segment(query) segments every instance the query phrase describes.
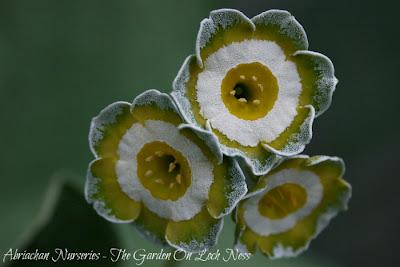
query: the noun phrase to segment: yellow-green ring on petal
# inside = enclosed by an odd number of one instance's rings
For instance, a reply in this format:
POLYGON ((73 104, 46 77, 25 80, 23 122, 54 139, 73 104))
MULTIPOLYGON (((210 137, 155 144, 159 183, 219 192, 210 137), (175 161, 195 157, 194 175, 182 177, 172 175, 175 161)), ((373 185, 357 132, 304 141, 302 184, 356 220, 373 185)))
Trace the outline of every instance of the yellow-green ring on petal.
POLYGON ((214 181, 210 189, 209 194, 209 198, 207 202, 207 208, 212 217, 216 218, 220 218, 230 213, 235 207, 239 201, 243 198, 247 191, 247 186, 242 171, 239 166, 235 159, 224 157, 223 163, 215 167, 213 171, 214 175, 214 181))
POLYGON ((151 211, 143 205, 142 211, 138 217, 133 223, 136 228, 140 234, 150 241, 162 244, 164 245, 167 244, 165 237, 166 229, 168 224, 168 220, 160 217, 156 214, 151 211))
POLYGON ((308 41, 307 36, 303 28, 299 22, 287 11, 283 10, 268 10, 256 16, 251 19, 255 25, 256 29, 254 35, 255 38, 266 40, 273 40, 278 43, 284 50, 287 55, 290 55, 295 52, 299 50, 308 50, 308 41))
POLYGON ((317 52, 307 51, 302 50, 296 52, 291 58, 296 64, 300 75, 304 90, 300 99, 301 105, 312 104, 316 111, 316 116, 320 115, 328 109, 331 103, 333 94, 337 85, 338 81, 334 74, 334 68, 333 64, 329 58, 317 52))
POLYGON ((220 232, 221 232, 223 224, 223 219, 216 219, 212 217, 205 208, 190 220, 177 222, 171 221, 168 224, 166 231, 166 239, 169 245, 178 249, 182 249, 186 251, 195 252, 201 251, 209 248, 215 245, 217 241, 220 232))
POLYGON ((129 198, 121 189, 118 183, 115 171, 115 159, 109 158, 101 158, 91 162, 89 166, 85 188, 85 195, 88 202, 92 204, 99 215, 110 221, 120 223, 125 222, 125 223, 133 221, 138 217, 141 209, 141 205, 140 203, 129 198))
POLYGON ((116 102, 108 106, 101 111, 100 114, 92 119, 89 134, 89 143, 92 153, 97 157, 118 157, 116 154, 118 142, 127 129, 135 122, 135 119, 131 116, 129 103, 120 101, 122 102, 116 102))
POLYGON ((240 11, 232 9, 218 9, 210 12, 210 17, 203 20, 200 25, 200 29, 197 36, 196 45, 197 62, 201 67, 203 63, 203 60, 216 51, 216 49, 226 44, 226 42, 230 43, 244 40, 248 34, 251 34, 254 30, 254 23, 242 13, 240 11))

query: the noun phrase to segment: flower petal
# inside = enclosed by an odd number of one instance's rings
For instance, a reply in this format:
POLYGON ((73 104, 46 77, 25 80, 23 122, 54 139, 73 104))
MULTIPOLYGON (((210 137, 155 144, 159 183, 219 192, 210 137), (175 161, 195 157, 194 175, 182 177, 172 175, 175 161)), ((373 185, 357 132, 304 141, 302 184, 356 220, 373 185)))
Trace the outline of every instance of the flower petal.
POLYGON ((207 208, 213 218, 220 218, 230 213, 232 210, 243 197, 247 191, 247 187, 245 182, 245 178, 236 160, 228 157, 224 157, 224 162, 214 168, 214 181, 210 189, 208 202, 207 203, 207 208))
POLYGON ((162 93, 156 90, 152 89, 153 90, 148 90, 137 96, 134 100, 131 106, 131 111, 134 117, 137 121, 142 123, 147 120, 159 120, 168 122, 173 124, 178 125, 184 122, 184 120, 181 116, 178 107, 174 103, 171 98, 168 94, 162 93))
POLYGON ((121 189, 118 183, 115 171, 115 164, 116 160, 112 158, 100 158, 102 159, 97 159, 91 162, 89 166, 85 188, 85 195, 88 203, 92 204, 97 213, 101 216, 112 222, 125 223, 134 221, 139 215, 141 208, 141 204, 129 198, 121 189))
POLYGON ((183 114, 187 122, 196 124, 195 114, 198 109, 198 105, 195 105, 194 96, 194 90, 188 90, 188 88, 194 88, 195 84, 195 76, 192 72, 198 71, 199 69, 197 65, 196 57, 195 55, 191 55, 186 58, 177 75, 173 82, 173 90, 171 93, 171 95, 177 105, 183 114), (196 110, 191 111, 195 108, 196 110))
POLYGON ((308 43, 307 36, 303 28, 299 22, 288 12, 283 10, 268 10, 252 18, 252 20, 256 27, 255 35, 260 39, 273 40, 277 42, 281 47, 285 49, 285 52, 289 55, 293 53, 298 50, 308 50, 308 43))
POLYGON ((170 221, 168 224, 166 231, 166 239, 169 245, 178 249, 182 249, 185 251, 191 251, 195 252, 210 248, 216 244, 219 234, 222 229, 223 223, 223 219, 215 219, 211 217, 208 211, 204 208, 203 210, 191 219, 186 221, 178 221, 180 222, 170 221))
POLYGON ((254 31, 255 27, 251 20, 247 18, 244 14, 239 11, 232 9, 219 9, 211 12, 209 19, 204 19, 201 23, 199 32, 197 37, 196 48, 196 53, 199 66, 202 66, 204 60, 211 54, 223 46, 236 41, 241 41, 254 31))
POLYGON ((226 157, 224 157, 219 147, 217 138, 210 132, 188 124, 183 124, 179 126, 179 128, 182 134, 198 145, 213 164, 213 182, 210 189, 207 205, 208 210, 213 217, 217 219, 222 217, 231 212, 238 202, 246 193, 247 189, 244 176, 236 160, 226 157))
POLYGON ((297 51, 294 55, 293 60, 296 62, 303 86, 302 98, 301 100, 303 105, 312 104, 316 111, 316 116, 320 115, 328 109, 331 103, 333 93, 335 90, 336 85, 338 81, 334 74, 334 67, 330 59, 322 54, 310 51, 297 51))
POLYGON ((230 140, 223 135, 218 132, 214 130, 219 139, 221 143, 221 149, 225 155, 232 157, 238 157, 243 159, 250 167, 252 171, 255 175, 262 175, 268 172, 279 160, 281 156, 278 155, 266 150, 262 144, 255 147, 251 147, 243 146, 237 142, 230 140))
POLYGON ((116 102, 111 104, 102 110, 99 115, 93 118, 91 122, 89 134, 89 143, 92 153, 97 157, 105 157, 109 156, 116 157, 116 152, 119 141, 126 129, 130 127, 134 121, 130 113, 131 104, 126 102, 116 102))
POLYGON ((283 156, 292 156, 302 152, 307 144, 311 141, 312 137, 312 126, 315 116, 315 112, 313 106, 309 105, 308 106, 300 107, 298 109, 298 113, 292 123, 285 131, 281 133, 279 137, 272 142, 268 143, 263 143, 264 148, 276 154, 283 156))
POLYGON ((135 227, 137 228, 139 233, 149 240, 153 242, 162 244, 166 244, 165 236, 168 220, 160 217, 156 214, 151 211, 145 206, 143 205, 141 212, 138 218, 134 222, 135 227))
MULTIPOLYGON (((344 164, 342 160, 336 157, 318 156, 309 158, 304 156, 300 156, 293 158, 287 159, 260 180, 260 189, 264 185, 264 190, 252 196, 239 204, 236 217, 237 227, 237 247, 254 253, 256 246, 270 258, 290 257, 295 256, 307 249, 311 240, 315 238, 328 224, 331 219, 340 211, 347 209, 347 204, 351 195, 351 186, 342 179, 344 172, 344 164), (260 201, 277 187, 289 184, 302 186, 307 197, 304 204, 298 206, 298 210, 289 211, 282 209, 289 213, 283 217, 275 218, 252 212, 254 206, 259 213, 261 209, 269 212, 275 208, 271 205, 267 210, 260 201), (256 203, 256 207, 250 203, 256 203)), ((276 205, 283 207, 297 202, 292 199, 293 195, 287 195, 279 193, 280 197, 274 199, 276 205)))
POLYGON ((187 137, 201 148, 203 152, 211 161, 215 161, 216 164, 221 164, 223 159, 223 155, 220 149, 218 141, 216 137, 210 132, 202 129, 190 124, 182 124, 178 126, 181 133, 187 137))

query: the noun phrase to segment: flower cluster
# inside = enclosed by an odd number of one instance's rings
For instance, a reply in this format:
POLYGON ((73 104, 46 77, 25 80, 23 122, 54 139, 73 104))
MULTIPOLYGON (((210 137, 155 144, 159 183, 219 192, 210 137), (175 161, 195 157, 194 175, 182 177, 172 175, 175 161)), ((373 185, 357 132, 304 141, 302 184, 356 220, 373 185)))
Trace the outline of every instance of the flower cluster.
POLYGON ((343 179, 345 163, 338 157, 298 155, 311 140, 313 120, 329 108, 337 81, 331 61, 325 56, 308 50, 308 41, 302 26, 286 11, 270 10, 250 19, 237 10, 224 9, 211 12, 210 18, 202 20, 196 43, 196 53, 185 60, 173 84, 171 95, 149 90, 136 97, 133 103, 117 102, 110 105, 92 120, 89 136, 90 147, 96 159, 90 163, 86 183, 86 199, 102 217, 117 223, 132 223, 145 235, 153 240, 187 251, 198 251, 214 246, 223 225, 223 217, 232 212, 236 225, 236 248, 253 253, 258 249, 270 258, 295 256, 307 248, 309 244, 339 211, 346 209, 352 188, 343 179))

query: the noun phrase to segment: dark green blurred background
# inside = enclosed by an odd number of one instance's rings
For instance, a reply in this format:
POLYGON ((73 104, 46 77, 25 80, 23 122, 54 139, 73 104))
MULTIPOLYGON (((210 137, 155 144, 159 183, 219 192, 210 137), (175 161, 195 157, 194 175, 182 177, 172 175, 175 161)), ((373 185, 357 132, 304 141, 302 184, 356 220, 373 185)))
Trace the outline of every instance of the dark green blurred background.
MULTIPOLYGON (((395 1, 305 0, 247 1, 178 0, 104 1, 50 0, 24 1, 0 0, 0 183, 0 257, 10 248, 49 248, 58 246, 80 249, 107 249, 112 246, 158 250, 127 225, 113 225, 98 217, 82 198, 82 189, 87 165, 92 158, 88 147, 87 136, 90 119, 108 104, 117 100, 131 101, 138 93, 150 88, 169 91, 173 80, 185 57, 194 52, 195 40, 200 22, 212 9, 224 7, 238 8, 250 17, 271 8, 287 9, 302 23, 309 37, 310 49, 326 54, 334 63, 339 82, 331 108, 314 123, 314 138, 305 153, 343 156, 347 164, 346 178, 353 186, 353 195, 348 212, 339 215, 312 244, 310 250, 296 260, 269 261, 258 255, 247 265, 261 264, 267 266, 400 266, 400 261, 396 253, 399 248, 400 224, 399 205, 400 201, 399 126, 399 21, 398 6, 395 1), (50 180, 66 179, 71 184, 63 187, 53 183, 49 190, 50 180)), ((233 226, 228 220, 220 244, 221 248, 231 246, 233 226)))

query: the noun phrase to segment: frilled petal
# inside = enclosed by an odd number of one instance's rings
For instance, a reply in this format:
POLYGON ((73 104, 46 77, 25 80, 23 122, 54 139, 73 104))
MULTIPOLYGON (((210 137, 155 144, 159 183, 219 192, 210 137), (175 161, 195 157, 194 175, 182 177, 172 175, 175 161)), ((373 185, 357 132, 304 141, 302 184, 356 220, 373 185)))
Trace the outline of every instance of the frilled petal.
POLYGON ((239 201, 243 198, 247 191, 247 187, 246 185, 244 176, 238 164, 235 159, 224 157, 223 163, 215 167, 213 171, 214 177, 214 181, 210 189, 209 196, 207 203, 207 208, 212 217, 216 218, 220 218, 230 213, 235 207, 239 201))
POLYGON ((310 104, 315 108, 317 117, 329 108, 336 85, 338 81, 334 74, 334 66, 329 58, 319 53, 310 51, 298 51, 293 55, 293 60, 296 62, 303 86, 302 96, 301 100, 304 105, 310 104))
POLYGON ((115 166, 116 160, 113 158, 101 158, 91 162, 88 170, 85 191, 85 195, 88 202, 92 205, 99 215, 110 221, 120 223, 125 222, 125 223, 133 221, 138 217, 141 209, 141 205, 140 203, 129 198, 121 189, 118 183, 115 171, 115 166))
POLYGON ((134 224, 140 234, 150 241, 161 244, 167 244, 165 238, 166 229, 168 224, 168 219, 162 218, 148 209, 144 205, 138 218, 134 222, 134 224))
POLYGON ((102 110, 99 115, 93 118, 91 122, 89 134, 89 145, 92 152, 96 157, 116 157, 116 152, 119 140, 127 129, 131 126, 134 120, 130 113, 131 104, 126 102, 116 102, 111 104, 102 110))
POLYGON ((199 107, 196 104, 195 90, 193 90, 195 86, 196 78, 199 69, 197 63, 195 55, 191 55, 186 58, 173 82, 173 90, 171 93, 171 95, 182 112, 185 118, 189 123, 200 124, 204 127, 205 121, 201 121, 201 117, 197 115, 199 111, 199 107), (196 121, 200 120, 201 123, 196 121))
POLYGON ((190 251, 194 252, 201 251, 205 249, 208 249, 216 244, 218 237, 223 225, 223 219, 216 219, 211 216, 205 208, 195 216, 189 220, 176 222, 171 220, 168 224, 166 232, 166 239, 169 244, 177 249, 181 249, 185 251, 190 251))
POLYGON ((235 159, 224 157, 219 147, 218 140, 211 132, 197 128, 192 125, 184 124, 179 126, 180 132, 188 138, 198 146, 213 164, 213 179, 208 196, 207 207, 212 217, 216 218, 220 218, 231 212, 237 203, 246 193, 247 189, 244 176, 235 159))
POLYGON ((165 94, 153 89, 146 91, 135 98, 131 106, 131 112, 136 121, 142 123, 147 120, 156 120, 165 121, 175 125, 178 125, 184 122, 184 121, 178 108, 171 99, 169 95, 165 94))
POLYGON ((284 10, 268 10, 256 16, 251 19, 254 24, 255 24, 256 28, 255 37, 265 40, 272 40, 278 43, 282 47, 284 48, 285 52, 289 55, 299 50, 308 50, 308 43, 307 36, 303 28, 299 22, 288 12, 284 10))
POLYGON ((219 147, 218 140, 211 132, 197 128, 191 125, 183 124, 179 127, 182 134, 189 138, 199 146, 210 161, 214 162, 213 171, 213 182, 210 188, 208 201, 207 202, 207 207, 212 217, 218 219, 230 213, 237 203, 247 192, 247 187, 245 182, 245 178, 240 168, 235 159, 224 157, 219 147))
POLYGON ((315 116, 315 111, 313 106, 307 105, 308 106, 299 107, 297 110, 297 115, 294 119, 291 125, 282 132, 278 138, 273 141, 269 143, 263 143, 263 147, 268 150, 276 154, 283 156, 291 156, 302 152, 307 144, 311 141, 312 137, 312 126, 315 116))
POLYGON ((241 41, 254 31, 255 27, 251 20, 239 11, 231 9, 221 9, 210 12, 210 17, 202 21, 200 25, 200 29, 197 36, 196 49, 197 59, 200 66, 202 66, 204 60, 211 54, 223 46, 233 42, 241 41))
POLYGON ((339 157, 317 156, 309 158, 305 156, 299 156, 284 161, 268 174, 261 178, 254 192, 250 197, 239 204, 235 218, 237 223, 237 237, 236 244, 237 248, 254 253, 257 248, 270 258, 278 258, 295 256, 307 249, 311 240, 317 236, 328 224, 331 219, 340 211, 347 209, 347 204, 351 195, 351 186, 342 179, 344 172, 344 163, 339 157))

